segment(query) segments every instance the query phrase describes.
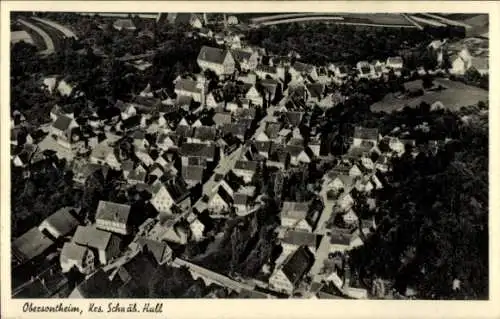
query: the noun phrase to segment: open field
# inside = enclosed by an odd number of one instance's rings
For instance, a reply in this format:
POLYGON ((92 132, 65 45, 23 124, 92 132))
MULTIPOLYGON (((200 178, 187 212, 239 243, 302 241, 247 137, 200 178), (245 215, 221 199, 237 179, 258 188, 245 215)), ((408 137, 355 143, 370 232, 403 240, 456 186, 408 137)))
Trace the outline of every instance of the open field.
POLYGON ((38 51, 43 51, 47 49, 47 47, 44 40, 40 34, 39 34, 32 29, 28 27, 23 25, 19 29, 27 32, 31 37, 33 41, 33 44, 37 47, 38 51))
MULTIPOLYGON (((294 12, 277 12, 271 13, 261 12, 253 13, 249 12, 247 13, 231 13, 231 15, 233 15, 237 17, 240 22, 248 23, 252 23, 253 21, 251 20, 262 18, 278 15, 285 14, 297 14, 298 12, 292 13, 294 12)), ((209 17, 210 19, 210 14, 209 17)))
MULTIPOLYGON (((282 19, 305 16, 322 15, 329 15, 331 14, 324 12, 326 13, 283 13, 267 14, 263 15, 257 14, 256 13, 254 17, 248 17, 251 23, 258 23, 272 20, 281 19, 282 19)), ((337 15, 333 13, 332 13, 331 15, 337 15)))
POLYGON ((422 13, 416 15, 422 16, 433 19, 434 21, 438 21, 442 22, 446 25, 457 26, 466 27, 464 28, 469 28, 471 27, 467 24, 461 21, 448 18, 440 15, 429 13, 422 13))
POLYGON ((471 14, 463 13, 436 13, 435 15, 443 16, 444 17, 453 20, 459 21, 463 21, 464 22, 466 20, 482 14, 478 14, 470 13, 471 14))
POLYGON ((417 23, 424 26, 427 25, 434 27, 446 27, 446 23, 443 22, 437 19, 435 19, 425 16, 422 14, 412 14, 414 15, 409 15, 410 18, 417 23))
POLYGON ((489 16, 486 14, 480 14, 465 20, 463 21, 467 24, 471 26, 471 28, 467 30, 467 35, 470 36, 478 36, 489 37, 489 16))
POLYGON ((285 23, 325 21, 342 24, 371 26, 390 27, 406 27, 413 28, 417 27, 401 14, 382 13, 368 14, 344 13, 283 13, 250 18, 250 22, 256 25, 272 25, 285 23))
POLYGON ((442 14, 413 13, 409 14, 397 13, 345 13, 327 12, 317 13, 297 12, 295 13, 264 13, 236 14, 241 21, 247 22, 255 27, 290 23, 313 22, 323 22, 352 25, 380 27, 396 27, 417 28, 422 29, 427 26, 434 27, 445 27, 449 26, 462 27, 466 28, 468 34, 474 30, 473 35, 483 35, 488 33, 488 15, 482 14, 469 15, 465 14, 448 15, 442 14))
POLYGON ((101 12, 80 12, 77 14, 85 16, 92 16, 97 15, 102 17, 119 18, 127 18, 132 15, 133 16, 137 15, 138 17, 146 19, 157 19, 158 17, 158 13, 131 13, 127 12, 121 13, 101 12))
MULTIPOLYGON (((410 107, 418 107, 422 101, 431 104, 440 100, 447 109, 453 110, 457 110, 464 106, 476 105, 480 101, 488 101, 488 91, 475 87, 464 84, 460 82, 452 81, 445 79, 435 79, 434 82, 436 86, 442 85, 446 89, 441 91, 428 91, 423 96, 412 98, 398 98, 393 94, 389 94, 380 101, 371 105, 371 110, 374 112, 385 112, 389 113, 401 109, 407 105, 410 107)), ((412 82, 404 84, 406 88, 416 88, 417 84, 412 82)))
POLYGON ((413 24, 408 21, 402 14, 386 13, 375 13, 367 14, 347 13, 343 13, 342 16, 351 18, 355 19, 359 19, 368 20, 375 24, 398 25, 404 25, 413 26, 413 24))

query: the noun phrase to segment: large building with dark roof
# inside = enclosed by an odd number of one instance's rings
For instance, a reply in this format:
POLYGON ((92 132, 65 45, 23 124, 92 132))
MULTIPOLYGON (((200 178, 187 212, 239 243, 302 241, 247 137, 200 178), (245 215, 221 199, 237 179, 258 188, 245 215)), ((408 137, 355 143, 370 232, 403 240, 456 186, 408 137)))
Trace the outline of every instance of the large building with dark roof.
POLYGON ((115 257, 120 253, 120 249, 121 239, 115 234, 102 230, 98 229, 94 226, 78 226, 78 227, 73 237, 72 241, 77 244, 87 247, 93 250, 98 256, 100 263, 104 265, 108 263, 111 259, 115 257))
POLYGON ((82 299, 83 298, 90 298, 94 299, 101 298, 110 298, 117 297, 117 292, 116 288, 114 288, 105 272, 101 269, 77 285, 71 293, 68 298, 82 299))
POLYGON ((230 51, 213 47, 203 46, 201 49, 197 59, 198 64, 202 70, 211 70, 219 75, 231 75, 235 70, 235 61, 230 51))
POLYGON ((269 283, 273 290, 274 290, 292 295, 298 284, 309 270, 314 261, 314 257, 306 246, 302 246, 287 257, 281 266, 274 272, 270 278, 269 283))
POLYGON ((246 125, 238 123, 230 123, 228 124, 224 124, 222 128, 223 135, 224 134, 231 134, 241 140, 243 140, 248 129, 246 125))
POLYGON ((207 161, 213 161, 215 157, 215 145, 211 144, 195 143, 184 143, 179 149, 179 153, 183 159, 183 166, 185 161, 186 165, 189 157, 198 157, 203 158, 207 161))
POLYGON ((27 263, 41 256, 53 246, 54 242, 49 238, 42 233, 37 227, 34 227, 19 237, 14 240, 11 247, 12 253, 12 262, 14 267, 20 265, 27 263))
POLYGON ((365 142, 371 143, 373 145, 377 145, 380 139, 380 137, 379 132, 377 128, 373 128, 355 127, 353 139, 353 146, 358 147, 356 146, 361 146, 362 143, 365 142))
POLYGON ((187 166, 182 168, 182 177, 186 182, 188 185, 193 186, 197 184, 201 184, 203 182, 204 172, 204 167, 202 166, 187 166))
POLYGON ((120 267, 113 278, 117 285, 118 297, 123 298, 141 296, 148 288, 149 280, 157 265, 153 257, 148 254, 139 253, 120 267))
POLYGON ((40 231, 46 231, 51 236, 56 239, 67 235, 74 231, 80 223, 75 217, 76 211, 71 207, 65 207, 58 210, 54 213, 48 217, 41 223, 39 227, 40 231))
POLYGON ((175 92, 179 98, 184 97, 190 97, 197 102, 201 102, 202 96, 203 84, 197 82, 197 81, 189 79, 179 78, 175 83, 175 92))

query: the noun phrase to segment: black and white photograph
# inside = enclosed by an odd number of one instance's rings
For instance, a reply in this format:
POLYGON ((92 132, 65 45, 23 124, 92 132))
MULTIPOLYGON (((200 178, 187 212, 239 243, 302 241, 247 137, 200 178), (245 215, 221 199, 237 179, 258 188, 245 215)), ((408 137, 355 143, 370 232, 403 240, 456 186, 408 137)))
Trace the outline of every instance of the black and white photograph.
POLYGON ((489 247, 489 13, 432 12, 246 12, 243 4, 238 12, 128 12, 34 11, 10 11, 10 165, 1 167, 10 171, 10 239, 10 251, 2 250, 2 257, 10 260, 11 299, 174 299, 299 299, 396 300, 488 300, 491 294, 489 247))

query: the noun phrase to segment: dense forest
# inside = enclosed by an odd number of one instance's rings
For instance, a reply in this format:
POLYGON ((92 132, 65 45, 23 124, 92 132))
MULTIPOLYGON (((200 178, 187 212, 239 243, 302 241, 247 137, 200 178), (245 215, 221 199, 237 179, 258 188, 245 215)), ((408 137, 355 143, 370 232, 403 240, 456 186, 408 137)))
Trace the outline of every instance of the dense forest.
POLYGON ((21 235, 35 225, 37 225, 50 215, 60 208, 67 206, 75 207, 81 200, 82 193, 73 189, 72 172, 66 169, 64 160, 48 159, 36 164, 36 167, 31 167, 31 174, 26 179, 22 169, 11 166, 11 236, 15 238, 21 235))
MULTIPOLYGON (((414 159, 410 148, 399 160, 393 162, 394 170, 383 178, 388 182, 386 188, 375 195, 378 206, 375 216, 379 225, 377 231, 368 240, 364 246, 351 253, 351 265, 366 282, 379 278, 389 279, 397 290, 402 291, 407 287, 417 289, 419 298, 430 299, 486 299, 488 294, 488 124, 487 101, 480 101, 477 106, 466 106, 455 112, 444 110, 431 110, 427 103, 423 103, 417 108, 406 107, 402 111, 389 114, 371 112, 369 105, 388 92, 405 91, 398 79, 394 78, 385 83, 364 81, 351 85, 347 83, 339 89, 351 99, 329 109, 323 117, 320 111, 312 111, 312 122, 318 124, 325 137, 323 141, 326 150, 337 156, 345 154, 349 147, 349 139, 355 126, 378 128, 382 134, 405 133, 405 138, 414 139, 418 148, 434 140, 451 139, 436 155, 424 149, 414 159), (461 282, 461 289, 457 291, 452 290, 452 283, 456 278, 461 282)), ((365 205, 359 205, 354 210, 364 218, 374 215, 365 205)))
POLYGON ((412 69, 429 63, 429 55, 426 47, 431 40, 437 38, 455 38, 464 36, 464 31, 447 28, 438 28, 421 30, 417 29, 395 28, 378 28, 368 27, 364 28, 353 26, 321 23, 305 24, 292 23, 265 27, 248 30, 247 39, 251 44, 260 46, 275 54, 282 55, 287 55, 291 52, 296 52, 300 54, 300 60, 317 65, 339 62, 351 65, 355 65, 358 61, 386 60, 388 57, 400 55, 404 57, 408 68, 412 69))
POLYGON ((386 177, 390 182, 387 189, 377 195, 378 206, 376 216, 379 225, 377 230, 362 247, 351 252, 351 263, 361 277, 368 281, 377 278, 389 279, 394 283, 396 290, 404 292, 407 287, 416 289, 419 298, 430 299, 488 299, 488 132, 487 119, 466 126, 456 115, 448 114, 441 117, 447 118, 460 136, 459 140, 448 144, 436 154, 420 153, 415 159, 410 155, 411 149, 394 163, 394 170, 386 177), (460 290, 455 291, 451 285, 456 278, 461 282, 460 290))
POLYGON ((269 202, 252 216, 235 218, 227 221, 223 226, 224 236, 213 246, 201 251, 192 250, 189 246, 187 251, 197 251, 193 256, 188 256, 193 262, 219 273, 231 276, 241 276, 247 278, 255 277, 261 270, 262 266, 268 262, 275 248, 275 236, 274 229, 278 224, 277 211, 274 201, 270 200, 269 202))
POLYGON ((201 278, 194 280, 187 267, 182 267, 178 268, 166 265, 159 265, 149 275, 142 278, 142 281, 138 281, 133 284, 118 289, 118 298, 208 298, 212 295, 222 299, 230 296, 228 289, 218 285, 212 284, 207 286, 201 278))
POLYGON ((111 27, 99 30, 97 21, 89 22, 85 30, 86 41, 66 41, 63 48, 54 54, 45 58, 36 54, 36 47, 26 43, 17 43, 11 47, 12 66, 11 71, 11 109, 23 112, 30 123, 36 126, 48 120, 50 110, 55 103, 75 108, 77 112, 89 105, 86 101, 91 99, 100 108, 107 108, 113 105, 117 100, 130 101, 150 84, 152 89, 166 88, 168 92, 173 93, 173 81, 179 74, 193 74, 199 72, 196 58, 202 46, 216 44, 204 39, 185 37, 186 26, 166 26, 157 30, 154 39, 137 35, 142 29, 137 29, 135 33, 115 30, 111 27), (51 94, 42 88, 43 78, 54 75, 74 85, 74 95, 65 99, 57 93, 51 94), (153 66, 141 72, 119 59, 126 54, 142 53, 153 50, 149 59, 153 66), (92 38, 92 43, 98 43, 103 52, 96 52, 90 43, 88 37, 92 38), (83 93, 82 97, 75 99, 77 93, 83 93))

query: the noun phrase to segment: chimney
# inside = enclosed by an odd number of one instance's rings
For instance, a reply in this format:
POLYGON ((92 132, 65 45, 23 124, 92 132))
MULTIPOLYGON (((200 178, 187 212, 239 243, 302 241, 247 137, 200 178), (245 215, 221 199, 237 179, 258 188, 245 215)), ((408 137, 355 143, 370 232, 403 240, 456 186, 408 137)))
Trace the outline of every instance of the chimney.
POLYGON ((208 25, 208 21, 207 14, 205 11, 203 14, 204 24, 207 25, 208 25))

